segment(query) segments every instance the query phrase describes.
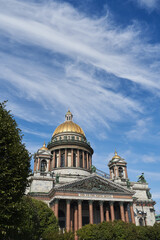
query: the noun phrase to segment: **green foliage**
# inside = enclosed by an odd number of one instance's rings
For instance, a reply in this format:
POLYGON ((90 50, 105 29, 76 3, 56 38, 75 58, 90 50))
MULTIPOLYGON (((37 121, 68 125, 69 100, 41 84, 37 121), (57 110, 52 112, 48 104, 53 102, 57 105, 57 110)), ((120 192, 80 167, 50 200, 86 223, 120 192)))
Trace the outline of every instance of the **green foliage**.
POLYGON ((49 231, 53 232, 51 233, 55 235, 59 232, 58 222, 53 212, 47 205, 47 204, 41 201, 24 196, 20 204, 21 206, 21 220, 18 231, 14 233, 14 236, 16 236, 16 240, 22 240, 20 239, 27 240, 38 240, 43 236, 45 236, 49 231))
POLYGON ((42 236, 43 240, 74 240, 74 233, 72 232, 67 232, 63 233, 59 232, 56 232, 51 229, 49 229, 45 231, 42 236))
POLYGON ((7 235, 10 231, 12 232, 18 225, 19 220, 18 209, 18 204, 25 191, 26 187, 28 183, 28 178, 30 170, 30 157, 28 152, 25 147, 26 146, 22 143, 22 139, 21 130, 17 126, 17 124, 10 112, 6 110, 5 102, 0 104, 0 237, 7 235))
POLYGON ((160 224, 156 224, 152 227, 143 227, 135 226, 134 224, 130 223, 125 223, 121 221, 115 221, 113 222, 105 222, 98 224, 97 225, 93 224, 86 225, 77 231, 77 235, 79 236, 79 240, 136 240, 160 240, 160 224))

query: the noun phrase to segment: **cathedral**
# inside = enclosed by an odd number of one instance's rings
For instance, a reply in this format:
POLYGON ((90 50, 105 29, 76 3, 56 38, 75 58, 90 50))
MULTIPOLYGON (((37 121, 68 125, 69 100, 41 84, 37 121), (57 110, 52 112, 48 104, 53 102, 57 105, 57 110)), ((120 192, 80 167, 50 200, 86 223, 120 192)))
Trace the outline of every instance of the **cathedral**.
POLYGON ((131 222, 137 225, 144 226, 148 225, 153 226, 155 222, 155 216, 154 205, 155 203, 152 199, 148 185, 142 173, 137 182, 131 182, 128 177, 127 168, 127 162, 121 157, 116 152, 108 164, 110 174, 107 174, 97 169, 92 164, 92 156, 94 152, 86 137, 84 132, 80 126, 73 122, 73 115, 69 110, 65 116, 65 121, 56 128, 47 147, 45 144, 38 150, 34 157, 34 169, 33 174, 30 178, 31 184, 27 190, 27 194, 34 198, 41 200, 47 203, 49 207, 53 210, 55 215, 58 219, 60 228, 69 231, 76 231, 87 223, 96 224, 105 221, 112 221, 120 219, 126 222, 131 222))

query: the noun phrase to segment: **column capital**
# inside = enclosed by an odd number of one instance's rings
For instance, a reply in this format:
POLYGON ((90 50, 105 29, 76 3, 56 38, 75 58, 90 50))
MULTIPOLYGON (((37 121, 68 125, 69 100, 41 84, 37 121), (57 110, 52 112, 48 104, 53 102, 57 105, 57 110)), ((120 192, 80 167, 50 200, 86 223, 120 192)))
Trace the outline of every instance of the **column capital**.
POLYGON ((124 205, 124 202, 122 201, 119 202, 120 205, 124 205))
POLYGON ((93 204, 93 200, 89 200, 89 202, 88 200, 89 204, 93 204))
POLYGON ((114 205, 114 201, 109 201, 109 205, 114 205))
POLYGON ((103 205, 104 201, 100 200, 99 203, 101 205, 103 205))
POLYGON ((132 206, 133 206, 133 202, 129 202, 129 205, 132 206))
POLYGON ((71 200, 69 199, 66 200, 67 204, 70 204, 71 200))
POLYGON ((58 203, 59 201, 59 199, 55 199, 54 202, 54 203, 58 203))
POLYGON ((82 201, 84 200, 78 200, 78 204, 82 204, 82 201))

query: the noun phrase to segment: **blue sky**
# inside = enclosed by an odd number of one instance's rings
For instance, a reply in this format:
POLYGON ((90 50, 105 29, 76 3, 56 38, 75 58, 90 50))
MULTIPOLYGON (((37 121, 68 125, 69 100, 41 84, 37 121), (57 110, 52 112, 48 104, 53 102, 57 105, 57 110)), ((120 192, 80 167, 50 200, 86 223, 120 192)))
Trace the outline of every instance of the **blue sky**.
POLYGON ((36 152, 42 145, 44 141, 49 142, 56 127, 64 121, 64 116, 69 107, 74 116, 74 121, 82 127, 94 150, 93 163, 100 169, 108 172, 107 164, 112 157, 116 147, 118 154, 127 160, 130 180, 135 181, 143 171, 149 184, 153 198, 156 202, 156 211, 160 213, 160 126, 160 0, 154 0, 69 0, 49 1, 43 0, 37 1, 31 0, 27 1, 9 0, 0 0, 0 101, 8 100, 7 107, 11 109, 19 126, 23 130, 25 144, 31 153, 36 152))

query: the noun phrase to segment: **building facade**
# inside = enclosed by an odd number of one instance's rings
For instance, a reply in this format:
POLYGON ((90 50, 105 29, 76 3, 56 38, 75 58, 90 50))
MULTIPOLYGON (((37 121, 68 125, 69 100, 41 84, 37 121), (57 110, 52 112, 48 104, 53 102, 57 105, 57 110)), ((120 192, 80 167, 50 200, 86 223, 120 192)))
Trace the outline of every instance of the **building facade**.
POLYGON ((148 186, 144 178, 143 173, 140 177, 138 182, 130 182, 127 173, 127 162, 115 152, 115 154, 108 164, 110 174, 106 174, 92 166, 92 156, 94 152, 81 127, 73 122, 73 115, 69 110, 65 116, 65 122, 58 126, 53 133, 51 141, 46 148, 45 144, 38 150, 34 158, 34 167, 33 176, 31 176, 31 184, 27 193, 31 196, 47 203, 54 212, 59 221, 60 228, 75 231, 82 227, 84 225, 90 223, 99 223, 105 221, 112 221, 120 219, 126 222, 131 222, 137 225, 153 225, 155 222, 154 202, 151 198, 148 186))

